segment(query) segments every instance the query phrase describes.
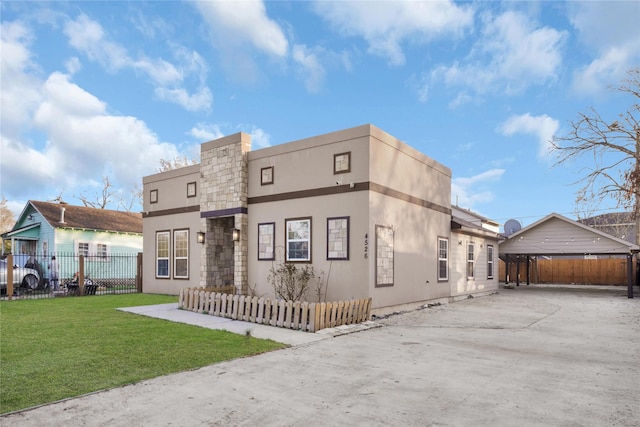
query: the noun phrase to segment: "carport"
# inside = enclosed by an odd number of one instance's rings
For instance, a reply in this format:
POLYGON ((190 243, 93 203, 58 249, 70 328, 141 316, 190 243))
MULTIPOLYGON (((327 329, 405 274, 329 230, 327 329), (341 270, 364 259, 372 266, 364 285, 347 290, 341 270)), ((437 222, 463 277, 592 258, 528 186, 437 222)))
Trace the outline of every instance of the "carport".
POLYGON ((555 213, 553 213, 540 220, 510 235, 506 239, 499 243, 499 251, 500 257, 505 263, 507 267, 507 274, 505 283, 509 284, 509 264, 515 262, 517 266, 516 285, 520 285, 520 264, 524 262, 525 268, 526 283, 530 284, 530 261, 532 257, 545 256, 578 257, 618 256, 626 258, 626 281, 628 298, 633 298, 634 272, 634 259, 640 251, 640 247, 636 245, 555 213))

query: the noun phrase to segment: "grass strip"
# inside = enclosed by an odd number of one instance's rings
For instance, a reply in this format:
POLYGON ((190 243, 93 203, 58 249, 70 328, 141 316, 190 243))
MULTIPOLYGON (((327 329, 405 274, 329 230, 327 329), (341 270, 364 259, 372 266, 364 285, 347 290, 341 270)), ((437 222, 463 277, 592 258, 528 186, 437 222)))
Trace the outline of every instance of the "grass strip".
POLYGON ((163 375, 197 368, 227 360, 253 355, 285 347, 282 343, 243 336, 236 334, 141 316, 116 310, 117 308, 177 302, 176 296, 140 294, 11 301, 0 301, 0 414, 104 389, 120 386, 163 375))

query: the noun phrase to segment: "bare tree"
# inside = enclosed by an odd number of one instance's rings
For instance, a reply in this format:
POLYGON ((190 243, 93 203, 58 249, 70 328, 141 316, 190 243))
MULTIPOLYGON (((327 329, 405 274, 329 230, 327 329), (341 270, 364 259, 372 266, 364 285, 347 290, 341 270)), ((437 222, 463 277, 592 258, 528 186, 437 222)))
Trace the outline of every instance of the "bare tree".
POLYGON ((103 183, 103 187, 100 194, 96 193, 94 199, 90 200, 88 197, 81 193, 77 198, 83 203, 85 207, 89 207, 99 209, 105 209, 107 205, 111 202, 113 198, 115 193, 112 185, 108 176, 102 176, 103 183))
POLYGON ((159 160, 160 166, 157 170, 157 172, 163 172, 181 168, 184 167, 197 164, 199 162, 195 160, 190 160, 185 156, 182 157, 178 156, 171 160, 161 159, 159 160))
MULTIPOLYGON (((16 220, 12 211, 8 208, 7 204, 7 200, 3 194, 0 203, 0 234, 11 230, 14 226, 16 220)), ((3 254, 10 251, 11 244, 10 241, 5 241, 3 246, 0 250, 3 254)))
POLYGON ((583 186, 577 191, 576 204, 594 203, 599 204, 606 199, 616 200, 617 206, 632 210, 632 215, 636 225, 636 243, 640 245, 640 72, 640 68, 634 68, 628 72, 628 77, 616 90, 632 96, 633 102, 627 111, 619 114, 616 120, 610 121, 602 117, 595 108, 591 108, 585 113, 579 113, 575 121, 570 122, 570 131, 564 136, 554 136, 551 142, 558 155, 556 165, 567 164, 583 156, 593 158, 593 166, 585 166, 581 171, 582 177, 575 183, 583 186))
POLYGON ((143 202, 142 189, 140 185, 136 185, 131 189, 129 189, 128 197, 120 196, 118 204, 121 209, 127 212, 131 212, 136 204, 142 205, 143 202))

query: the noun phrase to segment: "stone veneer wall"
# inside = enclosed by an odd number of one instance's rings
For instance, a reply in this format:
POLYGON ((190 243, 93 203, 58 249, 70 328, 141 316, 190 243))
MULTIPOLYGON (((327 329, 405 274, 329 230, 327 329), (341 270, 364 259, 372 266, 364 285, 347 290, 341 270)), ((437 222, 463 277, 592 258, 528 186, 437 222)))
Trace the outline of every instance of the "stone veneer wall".
POLYGON ((248 255, 247 228, 248 220, 246 212, 248 204, 248 168, 247 153, 251 147, 250 135, 240 133, 202 144, 201 149, 201 177, 200 184, 201 194, 200 205, 202 228, 207 231, 201 255, 200 285, 222 286, 232 279, 238 293, 245 293, 248 288, 248 255), (235 242, 230 238, 232 228, 240 229, 240 240, 235 242))

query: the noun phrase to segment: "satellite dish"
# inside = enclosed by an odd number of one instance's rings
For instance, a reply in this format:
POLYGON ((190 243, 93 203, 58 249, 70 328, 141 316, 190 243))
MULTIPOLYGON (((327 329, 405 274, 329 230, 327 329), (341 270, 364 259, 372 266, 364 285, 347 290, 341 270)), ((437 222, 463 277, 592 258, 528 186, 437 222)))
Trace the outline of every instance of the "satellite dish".
POLYGON ((508 236, 509 236, 516 232, 521 230, 522 227, 519 221, 515 219, 509 219, 504 225, 504 233, 508 236))

